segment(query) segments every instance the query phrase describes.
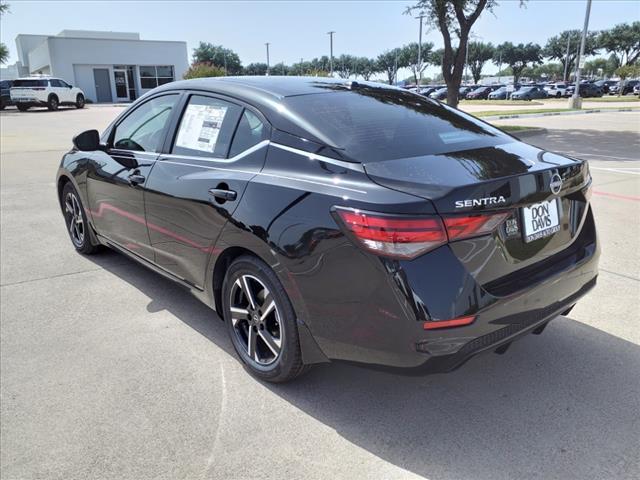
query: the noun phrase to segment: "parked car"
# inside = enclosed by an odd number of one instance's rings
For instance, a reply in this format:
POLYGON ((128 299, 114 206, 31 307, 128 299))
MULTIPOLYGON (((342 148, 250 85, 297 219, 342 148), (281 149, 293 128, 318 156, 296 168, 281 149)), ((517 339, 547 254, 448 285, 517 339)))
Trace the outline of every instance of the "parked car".
POLYGON ((470 92, 466 94, 466 99, 470 100, 487 99, 489 94, 493 91, 493 88, 486 86, 481 86, 470 92))
POLYGON ((527 100, 540 99, 547 98, 547 94, 544 89, 537 86, 524 86, 512 93, 511 98, 513 100, 527 100))
POLYGON ((13 105, 10 95, 10 89, 13 83, 13 80, 2 80, 0 83, 0 110, 4 110, 5 107, 13 105))
POLYGON ((503 100, 507 99, 509 93, 507 88, 506 86, 502 86, 489 94, 488 97, 489 100, 503 100))
MULTIPOLYGON (((401 89, 368 82, 345 82, 337 79, 288 77, 221 77, 172 82, 150 91, 122 112, 101 135, 93 129, 74 137, 74 148, 63 156, 55 181, 60 205, 72 246, 82 254, 99 253, 99 246, 109 246, 183 286, 220 314, 239 358, 253 375, 271 382, 291 381, 309 365, 336 359, 424 372, 450 371, 483 350, 504 351, 513 340, 529 332, 539 334, 554 317, 567 313, 596 283, 599 248, 589 200, 591 181, 587 162, 530 146, 469 115, 401 89)), ((106 304, 119 301, 111 292, 76 292, 106 304)))
MULTIPOLYGON (((602 88, 591 82, 580 82, 579 96, 584 98, 591 97, 603 97, 603 92, 602 88)), ((564 96, 569 97, 573 96, 575 89, 575 85, 571 85, 567 87, 564 96)))
POLYGON ((600 80, 593 83, 600 88, 602 88, 603 94, 608 94, 610 90, 610 87, 616 84, 618 82, 611 80, 600 80))
POLYGON ((548 97, 556 97, 558 98, 563 97, 567 88, 567 84, 563 82, 558 82, 560 83, 555 83, 547 84, 544 89, 548 97))
POLYGON ((446 86, 445 86, 429 94, 429 98, 431 98, 437 100, 445 100, 447 97, 447 92, 448 90, 446 86))
POLYGON ((20 111, 25 111, 32 107, 39 106, 44 106, 51 110, 57 110, 60 105, 67 105, 74 106, 79 109, 83 108, 85 104, 85 97, 84 93, 81 89, 72 86, 63 80, 57 78, 45 77, 30 77, 26 78, 21 78, 13 81, 13 85, 10 90, 11 99, 20 111))
POLYGON ((428 96, 432 93, 442 87, 431 86, 427 86, 429 87, 421 87, 419 93, 424 96, 428 96))
POLYGON ((466 94, 477 88, 478 87, 474 85, 472 86, 466 85, 468 86, 461 86, 459 89, 458 99, 462 99, 466 98, 466 94))
MULTIPOLYGON (((621 95, 626 95, 633 92, 634 87, 640 82, 639 80, 626 80, 623 85, 621 95)), ((610 86, 609 94, 614 95, 618 95, 620 88, 620 83, 622 82, 618 82, 614 85, 610 86)))

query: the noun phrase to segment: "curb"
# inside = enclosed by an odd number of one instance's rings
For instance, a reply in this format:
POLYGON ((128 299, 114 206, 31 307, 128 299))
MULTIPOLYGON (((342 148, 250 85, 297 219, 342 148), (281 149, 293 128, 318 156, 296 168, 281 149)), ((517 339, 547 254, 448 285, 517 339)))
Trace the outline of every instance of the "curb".
POLYGON ((534 113, 522 114, 482 116, 477 118, 485 120, 502 120, 506 119, 529 118, 564 115, 573 115, 586 114, 599 113, 622 112, 640 111, 640 108, 636 107, 625 107, 621 108, 592 109, 582 110, 574 110, 563 112, 554 112, 534 113))

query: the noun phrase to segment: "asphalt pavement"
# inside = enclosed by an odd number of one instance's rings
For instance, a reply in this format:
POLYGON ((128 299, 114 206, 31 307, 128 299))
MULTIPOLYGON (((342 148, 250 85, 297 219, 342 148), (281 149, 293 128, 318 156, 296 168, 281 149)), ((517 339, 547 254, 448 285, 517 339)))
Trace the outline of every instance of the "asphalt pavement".
POLYGON ((58 163, 73 134, 88 128, 104 128, 122 108, 93 107, 82 110, 18 112, 11 110, 0 113, 0 471, 1 479, 285 479, 289 478, 402 479, 636 479, 640 467, 640 113, 614 113, 514 120, 502 123, 531 123, 548 128, 547 134, 527 138, 527 142, 590 160, 594 183, 593 205, 602 246, 601 271, 597 287, 568 316, 555 319, 542 335, 522 338, 504 355, 487 354, 476 357, 452 374, 408 377, 337 364, 318 366, 294 384, 272 386, 252 379, 236 359, 225 329, 215 314, 177 286, 114 252, 86 258, 73 251, 57 204, 54 179, 58 163))

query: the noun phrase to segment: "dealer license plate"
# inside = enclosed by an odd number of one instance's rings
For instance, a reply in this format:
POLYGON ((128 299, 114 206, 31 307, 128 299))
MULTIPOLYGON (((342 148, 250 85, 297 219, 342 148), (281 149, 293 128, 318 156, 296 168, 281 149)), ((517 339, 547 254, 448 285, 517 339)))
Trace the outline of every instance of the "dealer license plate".
POLYGON ((524 241, 528 243, 538 239, 552 235, 560 230, 557 198, 552 200, 531 205, 522 209, 523 213, 524 241))

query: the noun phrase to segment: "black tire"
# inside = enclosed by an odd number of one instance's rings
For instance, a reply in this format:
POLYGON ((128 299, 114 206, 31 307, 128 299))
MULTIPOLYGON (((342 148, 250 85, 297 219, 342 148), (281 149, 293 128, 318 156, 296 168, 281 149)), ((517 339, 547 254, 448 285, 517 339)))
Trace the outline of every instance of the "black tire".
POLYGON ((53 94, 49 96, 47 104, 47 108, 51 111, 53 111, 58 110, 59 104, 59 100, 57 96, 53 94))
POLYGON ((18 110, 22 112, 26 112, 30 107, 29 105, 19 104, 17 104, 17 106, 18 110))
POLYGON ((61 200, 63 214, 65 221, 66 228, 73 246, 78 252, 89 255, 99 251, 99 246, 92 243, 89 227, 85 211, 82 204, 80 196, 71 182, 67 182, 63 188, 62 193, 61 200))
POLYGON ((4 110, 6 106, 6 104, 4 100, 0 100, 0 110, 4 110))
POLYGON ((78 94, 76 98, 76 102, 75 105, 77 109, 80 109, 84 108, 85 104, 85 100, 83 95, 82 94, 78 94))
POLYGON ((232 262, 226 273, 222 288, 222 301, 223 315, 233 346, 241 360, 250 373, 261 380, 276 383, 291 381, 303 373, 306 369, 302 361, 296 316, 288 296, 276 275, 262 260, 249 255, 243 255, 232 262), (250 338, 253 338, 253 357, 249 352, 250 338), (252 302, 245 294, 247 287, 251 292, 252 302), (269 348, 269 342, 280 341, 269 348), (235 314, 231 311, 233 301, 235 314), (246 309, 237 307, 246 305, 246 309), (279 348, 278 353, 273 352, 279 348))
POLYGON ((561 98, 561 95, 559 91, 556 95, 557 98, 561 98))

